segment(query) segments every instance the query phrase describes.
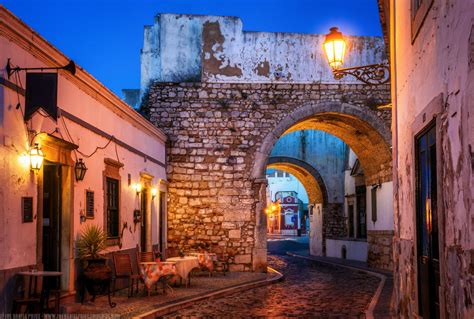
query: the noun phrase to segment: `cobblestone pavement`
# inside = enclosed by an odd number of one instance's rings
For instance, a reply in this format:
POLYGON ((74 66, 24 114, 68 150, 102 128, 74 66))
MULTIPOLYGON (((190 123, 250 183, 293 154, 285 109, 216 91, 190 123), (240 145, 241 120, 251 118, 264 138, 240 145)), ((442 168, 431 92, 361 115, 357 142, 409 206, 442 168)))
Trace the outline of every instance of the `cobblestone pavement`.
POLYGON ((364 312, 376 290, 379 282, 378 278, 359 272, 332 266, 322 266, 313 262, 282 255, 284 250, 289 245, 294 246, 298 244, 281 241, 269 244, 269 251, 273 253, 269 258, 269 265, 285 274, 285 281, 280 283, 259 288, 245 292, 232 295, 215 300, 208 300, 171 314, 167 317, 256 317, 306 317, 329 318, 365 318, 364 312))
POLYGON ((142 284, 140 287, 139 294, 129 298, 127 297, 128 289, 119 290, 112 299, 117 304, 115 308, 110 308, 107 301, 107 297, 98 297, 94 303, 90 302, 88 297, 83 305, 73 303, 73 306, 80 306, 76 309, 71 311, 73 313, 92 316, 97 314, 97 318, 101 318, 107 314, 112 316, 116 315, 121 318, 131 318, 171 303, 195 297, 225 288, 246 283, 251 283, 260 280, 270 279, 269 274, 257 273, 241 273, 233 272, 224 276, 217 274, 212 277, 208 277, 207 272, 202 275, 193 277, 190 287, 181 286, 179 287, 174 287, 172 292, 168 289, 167 294, 163 294, 160 289, 158 292, 153 291, 150 297, 147 295, 142 284))

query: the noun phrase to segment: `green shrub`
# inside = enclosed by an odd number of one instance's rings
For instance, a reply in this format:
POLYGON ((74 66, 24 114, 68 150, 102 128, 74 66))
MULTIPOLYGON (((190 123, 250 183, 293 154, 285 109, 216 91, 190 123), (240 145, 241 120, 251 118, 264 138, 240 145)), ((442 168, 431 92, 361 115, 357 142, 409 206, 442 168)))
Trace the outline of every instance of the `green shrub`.
POLYGON ((104 258, 101 254, 106 248, 107 235, 100 227, 94 224, 89 224, 91 225, 86 225, 85 229, 82 231, 76 244, 78 256, 81 259, 91 259, 104 258))

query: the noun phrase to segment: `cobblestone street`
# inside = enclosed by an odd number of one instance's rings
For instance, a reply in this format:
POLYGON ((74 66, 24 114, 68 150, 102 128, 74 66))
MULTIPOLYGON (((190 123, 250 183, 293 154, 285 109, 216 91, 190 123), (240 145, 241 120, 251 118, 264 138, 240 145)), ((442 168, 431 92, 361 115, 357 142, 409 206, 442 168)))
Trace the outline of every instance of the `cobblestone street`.
POLYGON ((358 272, 336 267, 316 265, 312 262, 283 255, 288 248, 296 250, 304 246, 296 242, 287 240, 269 241, 269 265, 285 274, 285 280, 280 283, 229 296, 216 300, 209 300, 171 314, 167 317, 229 317, 279 317, 283 316, 300 317, 364 318, 364 312, 377 288, 380 279, 358 272))

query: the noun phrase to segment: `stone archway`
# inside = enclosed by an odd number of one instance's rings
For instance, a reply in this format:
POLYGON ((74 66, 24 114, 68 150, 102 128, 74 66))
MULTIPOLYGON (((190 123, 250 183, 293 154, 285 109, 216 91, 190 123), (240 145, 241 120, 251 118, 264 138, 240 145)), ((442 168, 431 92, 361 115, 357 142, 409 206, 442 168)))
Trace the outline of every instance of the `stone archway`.
POLYGON ((266 220, 264 213, 266 202, 266 186, 265 169, 271 149, 279 137, 286 133, 306 127, 323 130, 340 138, 356 152, 368 177, 367 184, 391 180, 390 132, 391 113, 389 109, 377 110, 376 106, 390 102, 389 85, 367 87, 359 84, 291 83, 165 83, 153 82, 149 89, 150 94, 144 110, 149 112, 151 121, 166 132, 169 138, 167 149, 167 168, 169 184, 168 211, 168 246, 185 250, 197 244, 208 244, 212 251, 223 253, 229 261, 231 270, 242 271, 265 271, 267 258, 266 241, 266 220))
POLYGON ((328 194, 326 185, 321 175, 317 169, 308 163, 304 161, 295 158, 283 156, 273 156, 268 159, 267 168, 272 168, 281 170, 289 173, 299 180, 304 187, 308 195, 308 206, 310 227, 309 236, 309 250, 312 255, 321 256, 324 254, 325 248, 324 237, 325 239, 325 228, 324 224, 325 216, 328 210, 328 194))
POLYGON ((311 129, 321 130, 334 135, 342 140, 355 152, 359 159, 366 176, 366 181, 368 185, 375 183, 387 182, 392 180, 391 138, 391 132, 382 119, 373 112, 359 106, 338 102, 329 102, 325 103, 308 103, 290 113, 276 125, 274 129, 266 135, 255 155, 252 177, 257 179, 264 175, 266 164, 273 146, 282 135, 296 130, 311 129))
POLYGON ((324 204, 328 202, 328 196, 326 187, 322 177, 318 171, 311 165, 301 160, 291 157, 276 156, 268 158, 267 168, 273 168, 288 172, 296 177, 303 185, 308 195, 309 204, 314 204, 319 203, 324 204))
MULTIPOLYGON (((339 138, 347 144, 358 157, 366 177, 366 185, 379 184, 392 181, 391 132, 383 120, 374 112, 360 106, 339 102, 332 102, 320 103, 310 102, 289 113, 264 137, 260 146, 255 154, 253 168, 251 174, 257 184, 261 180, 269 161, 269 157, 274 145, 280 137, 288 133, 299 130, 312 129, 324 131, 339 138)), ((256 235, 258 251, 253 260, 263 260, 262 256, 265 237, 262 233, 267 230, 261 228, 262 213, 257 208, 256 215, 257 224, 256 235)), ((322 249, 316 254, 325 254, 324 235, 327 228, 323 226, 322 249)), ((344 216, 339 214, 336 221, 339 227, 344 227, 344 216)), ((328 208, 322 208, 322 215, 329 216, 328 208)), ((264 202, 264 197, 259 197, 259 202, 264 202)))

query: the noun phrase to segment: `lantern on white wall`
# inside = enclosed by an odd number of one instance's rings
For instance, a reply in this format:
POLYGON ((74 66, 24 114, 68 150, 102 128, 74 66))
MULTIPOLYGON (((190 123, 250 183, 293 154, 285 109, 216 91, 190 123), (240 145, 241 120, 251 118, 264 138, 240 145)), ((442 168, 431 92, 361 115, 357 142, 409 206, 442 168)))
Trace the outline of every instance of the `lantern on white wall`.
POLYGON ((337 27, 331 27, 330 32, 326 36, 324 44, 323 44, 326 55, 328 62, 332 69, 336 69, 343 65, 346 48, 346 44, 343 38, 342 34, 337 27))
POLYGON ((78 161, 76 161, 75 168, 74 167, 75 173, 76 181, 81 181, 84 179, 87 169, 86 165, 85 164, 82 159, 78 159, 78 161))
POLYGON ((35 143, 34 147, 30 149, 29 155, 30 157, 30 165, 31 169, 35 171, 39 171, 41 169, 43 162, 45 156, 41 148, 38 143, 35 143))

